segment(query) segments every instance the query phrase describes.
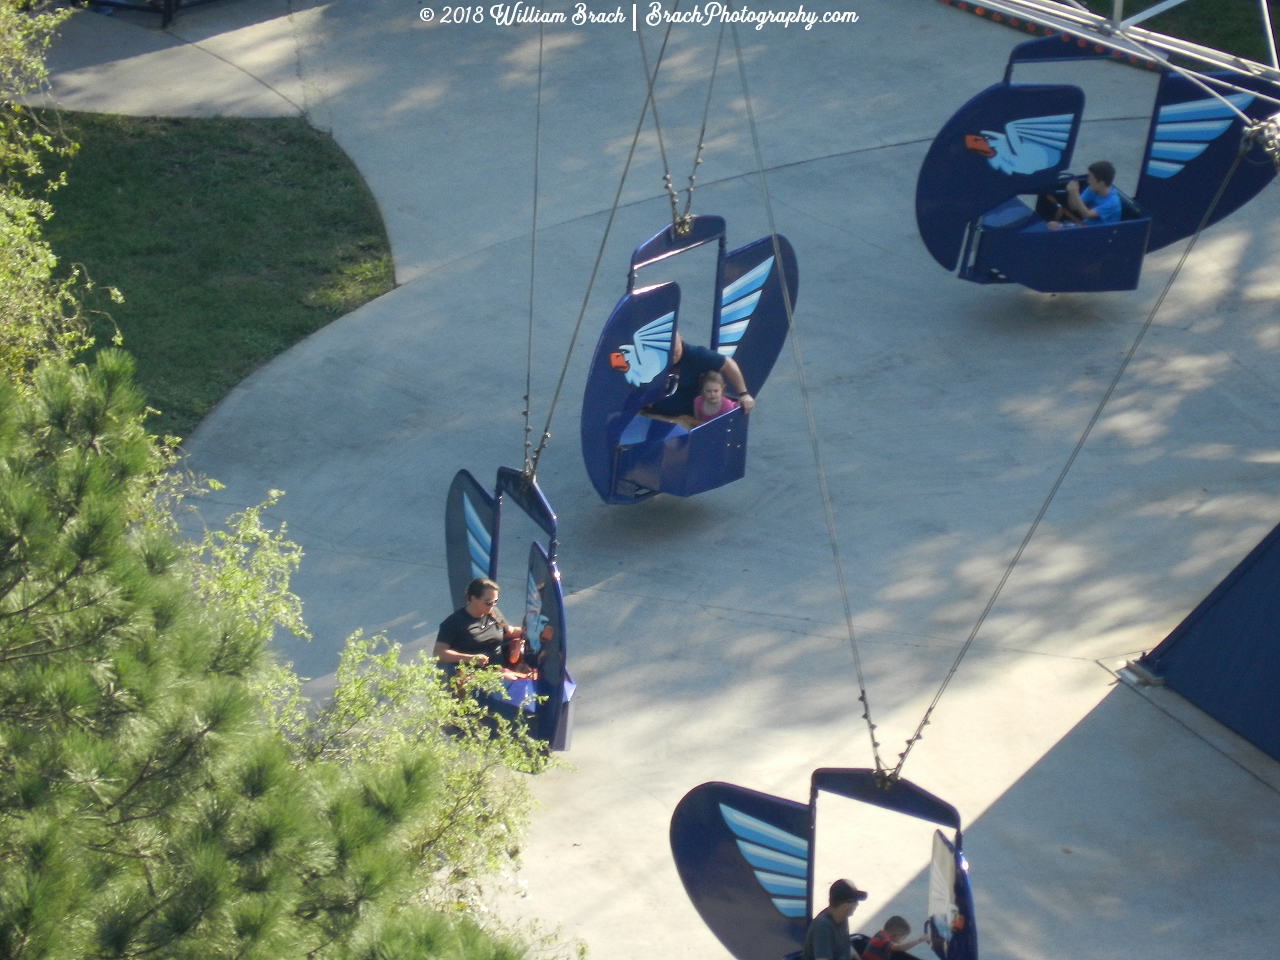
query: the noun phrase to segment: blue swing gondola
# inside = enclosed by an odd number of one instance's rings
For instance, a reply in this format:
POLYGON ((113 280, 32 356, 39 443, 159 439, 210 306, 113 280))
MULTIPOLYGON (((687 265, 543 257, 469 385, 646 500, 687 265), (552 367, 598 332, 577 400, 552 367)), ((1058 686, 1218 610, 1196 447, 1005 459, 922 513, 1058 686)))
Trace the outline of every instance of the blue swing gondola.
POLYGON ((595 489, 606 503, 631 504, 663 492, 688 497, 742 478, 745 471, 748 417, 740 408, 692 429, 645 416, 640 409, 674 391, 670 356, 675 335, 680 328, 681 290, 676 282, 636 288, 637 270, 708 243, 718 243, 716 290, 711 321, 710 347, 738 363, 750 393, 758 393, 771 371, 788 333, 787 311, 781 282, 784 275, 792 307, 798 293, 798 270, 794 251, 784 236, 765 237, 725 254, 725 220, 714 216, 694 216, 681 237, 669 226, 637 248, 632 257, 627 291, 609 317, 597 345, 584 394, 581 433, 584 462, 595 489))
POLYGON ((523 627, 538 671, 537 680, 504 680, 505 696, 490 699, 489 708, 511 720, 523 713, 530 722, 532 734, 556 751, 568 750, 571 742, 573 681, 567 667, 563 593, 556 561, 556 517, 537 483, 516 470, 501 466, 497 473, 494 495, 489 494, 466 469, 455 474, 447 497, 445 523, 447 564, 451 597, 460 602, 468 584, 477 577, 496 579, 498 572, 501 510, 507 499, 549 536, 546 547, 535 540, 530 547, 523 627))
MULTIPOLYGON (((1020 198, 1059 191, 1068 174, 1084 107, 1084 93, 1075 86, 1014 84, 1011 78, 1015 63, 1112 58, 1113 53, 1064 33, 1020 44, 1011 53, 1003 81, 976 95, 947 122, 928 151, 917 182, 916 211, 920 234, 931 255, 946 268, 975 283, 1019 283, 1041 292, 1082 292, 1136 289, 1144 255, 1193 234, 1235 161, 1245 124, 1231 108, 1177 72, 1165 70, 1157 91, 1135 198, 1122 195, 1122 218, 1118 223, 1052 231, 1034 209, 1020 198)), ((1208 222, 1216 222, 1248 202, 1272 180, 1276 169, 1256 144, 1235 171, 1208 222)), ((1225 96, 1238 109, 1255 120, 1267 117, 1275 107, 1248 92, 1225 96)), ((1276 96, 1280 87, 1261 78, 1230 75, 1233 85, 1276 96)))
POLYGON ((923 927, 939 960, 977 960, 977 933, 967 865, 961 849, 960 816, 953 806, 901 778, 886 789, 870 769, 824 768, 813 771, 808 805, 724 783, 707 783, 692 789, 680 802, 671 818, 670 841, 677 869, 690 899, 709 928, 736 960, 781 960, 801 949, 814 910, 814 845, 817 801, 820 791, 842 796, 954 830, 952 841, 937 830, 934 835, 930 874, 928 917, 923 927))

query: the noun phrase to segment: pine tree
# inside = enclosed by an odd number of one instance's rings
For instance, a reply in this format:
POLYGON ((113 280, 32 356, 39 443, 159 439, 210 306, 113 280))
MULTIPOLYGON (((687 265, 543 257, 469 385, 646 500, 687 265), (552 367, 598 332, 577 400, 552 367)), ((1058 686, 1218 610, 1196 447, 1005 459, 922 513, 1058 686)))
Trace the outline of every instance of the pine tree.
POLYGON ((0 958, 516 957, 521 947, 438 910, 459 905, 464 886, 507 854, 528 807, 522 784, 510 771, 536 772, 546 764, 541 750, 518 729, 493 726, 473 699, 455 699, 427 660, 402 665, 395 650, 357 636, 347 645, 332 702, 308 713, 297 678, 271 660, 267 645, 277 622, 301 628, 286 578, 299 553, 252 510, 193 549, 175 539, 163 481, 164 453, 145 432, 127 355, 105 350, 90 368, 53 360, 39 367, 27 395, 0 384, 0 958))
POLYGON ((402 663, 396 646, 357 635, 347 642, 332 700, 320 705, 305 702, 299 677, 271 658, 270 642, 277 628, 305 634, 298 600, 287 588, 302 551, 262 523, 262 508, 245 511, 195 545, 179 538, 173 515, 181 493, 169 450, 147 433, 128 355, 106 349, 88 366, 75 359, 88 346, 73 276, 59 281, 39 225, 53 212, 47 200, 25 194, 53 141, 14 100, 43 76, 42 51, 63 13, 30 13, 19 0, 0 0, 0 381, 0 960, 111 958, 383 960, 518 960, 524 945, 475 922, 476 884, 514 852, 530 804, 523 776, 546 767, 545 753, 519 728, 492 720, 474 699, 455 697, 429 660, 402 663))

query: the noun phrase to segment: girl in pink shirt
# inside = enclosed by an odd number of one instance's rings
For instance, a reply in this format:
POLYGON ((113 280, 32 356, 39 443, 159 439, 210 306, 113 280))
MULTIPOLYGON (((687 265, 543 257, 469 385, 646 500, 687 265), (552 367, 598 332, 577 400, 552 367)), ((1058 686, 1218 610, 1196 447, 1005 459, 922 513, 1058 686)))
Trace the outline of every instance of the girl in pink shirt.
POLYGON ((739 406, 736 402, 724 396, 724 377, 717 371, 706 371, 699 380, 700 395, 694 398, 693 404, 696 422, 701 424, 731 411, 739 406))

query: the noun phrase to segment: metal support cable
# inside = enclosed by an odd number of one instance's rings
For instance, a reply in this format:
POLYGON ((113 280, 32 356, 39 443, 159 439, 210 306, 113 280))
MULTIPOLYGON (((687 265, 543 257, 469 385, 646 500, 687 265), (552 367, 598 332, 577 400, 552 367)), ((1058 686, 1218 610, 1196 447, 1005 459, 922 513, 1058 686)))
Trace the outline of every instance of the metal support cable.
MULTIPOLYGON (((657 69, 651 76, 648 67, 648 61, 643 39, 643 31, 636 30, 648 87, 648 97, 652 104, 654 124, 663 168, 663 181, 671 208, 673 230, 678 224, 678 196, 673 186, 660 124, 658 109, 654 89, 657 77, 657 69)), ((668 23, 668 35, 672 24, 668 23)))
POLYGON ((1242 142, 1236 158, 1143 324, 1104 394, 1021 542, 928 707, 919 725, 909 739, 894 768, 888 776, 890 782, 897 780, 912 748, 923 737, 923 730, 930 722, 932 714, 950 683, 1048 510, 1136 352, 1198 239, 1211 217, 1241 161, 1252 146, 1252 140, 1247 136, 1242 142))
POLYGON ((767 182, 736 25, 731 25, 734 46, 752 140, 774 253, 775 263, 782 280, 781 285, 793 356, 797 372, 834 567, 840 591, 847 630, 859 687, 859 700, 863 707, 863 718, 867 725, 876 772, 882 775, 885 769, 880 757, 875 732, 854 626, 848 590, 837 539, 833 512, 804 367, 803 357, 781 254, 767 182))
POLYGON ((1263 29, 1272 68, 1280 69, 1280 59, 1277 55, 1277 50, 1274 32, 1271 20, 1268 0, 1259 0, 1259 3, 1263 29))
POLYGON ((523 473, 527 476, 532 476, 531 443, 530 435, 532 428, 530 424, 532 359, 534 319, 539 189, 541 108, 544 53, 544 27, 539 24, 539 54, 538 63, 533 174, 533 207, 532 216, 526 364, 526 385, 524 399, 523 473))
POLYGON ((704 112, 698 137, 694 161, 688 180, 687 196, 684 211, 678 218, 675 225, 678 233, 686 233, 689 228, 691 207, 697 171, 702 162, 701 155, 705 145, 705 136, 716 75, 721 52, 724 31, 726 24, 722 21, 718 37, 704 108, 704 112))
MULTIPOLYGON (((1155 52, 1138 40, 1125 27, 1115 31, 1115 35, 1126 41, 1144 55, 1162 64, 1165 68, 1176 72, 1218 100, 1247 124, 1252 119, 1221 93, 1213 88, 1197 73, 1177 65, 1167 58, 1155 52)), ((1239 93, 1247 93, 1265 99, 1272 99, 1265 95, 1216 78, 1213 81, 1239 93)))
MULTIPOLYGON (((566 377, 569 365, 581 328, 621 196, 650 104, 653 98, 653 82, 647 84, 648 90, 606 223, 605 228, 566 354, 555 388, 539 443, 532 457, 528 472, 529 478, 535 478, 537 467, 550 436, 550 427, 566 377)), ((655 64, 653 79, 657 77, 665 52, 673 24, 669 22, 655 64)), ((678 10, 680 0, 676 0, 672 12, 678 10)))

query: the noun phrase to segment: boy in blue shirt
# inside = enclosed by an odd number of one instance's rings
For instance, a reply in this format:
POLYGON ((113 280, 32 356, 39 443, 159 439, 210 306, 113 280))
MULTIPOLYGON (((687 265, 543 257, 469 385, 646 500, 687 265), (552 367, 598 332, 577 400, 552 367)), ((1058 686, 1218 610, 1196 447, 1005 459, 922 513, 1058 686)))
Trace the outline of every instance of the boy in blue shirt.
POLYGON ((1119 222, 1122 210, 1119 196, 1113 187, 1115 168, 1109 161, 1102 160, 1091 164, 1088 169, 1086 190, 1081 191, 1077 180, 1069 180, 1066 185, 1066 205, 1058 205, 1047 225, 1051 229, 1077 225, 1107 225, 1119 222))

